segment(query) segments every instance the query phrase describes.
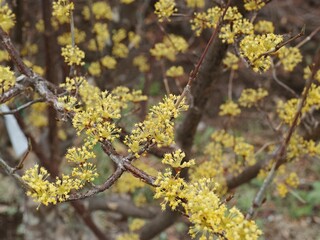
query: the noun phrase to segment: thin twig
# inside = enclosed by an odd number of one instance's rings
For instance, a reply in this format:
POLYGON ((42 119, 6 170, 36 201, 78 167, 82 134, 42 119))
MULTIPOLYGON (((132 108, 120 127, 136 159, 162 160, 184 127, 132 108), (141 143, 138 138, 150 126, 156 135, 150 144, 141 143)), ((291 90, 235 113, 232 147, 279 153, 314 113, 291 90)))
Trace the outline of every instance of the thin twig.
POLYGON ((228 0, 227 4, 218 22, 216 27, 213 32, 201 56, 194 69, 190 73, 188 82, 179 98, 176 103, 175 106, 178 107, 189 91, 192 84, 195 80, 198 74, 200 68, 203 62, 213 41, 217 36, 222 23, 225 15, 230 5, 230 0, 228 0))
POLYGON ((271 62, 272 74, 273 78, 277 84, 278 84, 286 90, 292 94, 297 98, 300 96, 292 89, 287 85, 283 83, 283 82, 278 79, 275 66, 274 65, 272 60, 271 62))
POLYGON ((285 162, 285 156, 287 147, 294 132, 298 124, 299 119, 301 115, 302 109, 305 104, 310 88, 311 90, 312 81, 320 65, 320 50, 315 58, 311 76, 307 81, 306 86, 304 90, 301 98, 298 104, 296 112, 294 118, 290 127, 287 132, 286 136, 281 145, 277 150, 274 158, 274 162, 271 169, 254 199, 253 203, 248 212, 245 219, 251 219, 253 216, 256 209, 261 206, 266 192, 273 179, 275 175, 276 170, 281 164, 285 162))
POLYGON ((24 155, 21 159, 17 166, 14 168, 14 172, 16 172, 18 170, 22 169, 24 165, 24 163, 27 157, 32 150, 31 139, 28 139, 28 148, 24 155))
POLYGON ((298 34, 292 37, 286 41, 285 41, 281 43, 280 43, 274 47, 274 48, 259 55, 252 61, 253 63, 255 62, 262 57, 269 55, 276 52, 281 48, 289 43, 302 36, 305 34, 305 25, 298 34))
POLYGON ((17 108, 10 111, 4 112, 0 112, 0 116, 3 115, 15 114, 16 113, 36 103, 40 102, 44 102, 44 99, 42 98, 38 98, 40 99, 36 99, 29 102, 20 106, 17 108))

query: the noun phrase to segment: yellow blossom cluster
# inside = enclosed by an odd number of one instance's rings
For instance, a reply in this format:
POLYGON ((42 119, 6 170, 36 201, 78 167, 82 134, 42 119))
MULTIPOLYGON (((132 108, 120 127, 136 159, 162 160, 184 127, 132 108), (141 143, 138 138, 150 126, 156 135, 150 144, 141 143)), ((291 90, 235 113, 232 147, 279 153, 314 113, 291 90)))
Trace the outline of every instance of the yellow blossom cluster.
POLYGON ((69 196, 71 190, 77 190, 82 187, 82 183, 79 179, 75 179, 63 174, 61 178, 56 178, 55 182, 51 182, 47 179, 51 176, 44 168, 36 164, 33 168, 28 169, 22 177, 23 180, 27 183, 30 188, 31 189, 27 191, 27 195, 32 197, 35 201, 45 205, 51 204, 55 204, 59 202, 65 201, 69 196))
POLYGON ((88 45, 88 49, 92 51, 102 51, 106 45, 110 40, 110 36, 108 28, 108 26, 106 23, 102 23, 98 22, 94 24, 92 32, 95 34, 95 39, 90 39, 88 45))
MULTIPOLYGON (((296 98, 292 98, 285 102, 281 101, 281 100, 277 102, 277 109, 278 117, 287 124, 291 124, 297 111, 298 104, 300 100, 296 98)), ((317 84, 312 84, 309 91, 306 101, 302 109, 303 114, 313 110, 317 110, 320 109, 320 86, 315 85, 317 84)))
POLYGON ((185 157, 185 153, 179 149, 174 152, 165 154, 163 159, 162 162, 164 164, 169 165, 174 168, 184 168, 189 167, 196 164, 194 160, 190 160, 187 162, 183 162, 183 160, 185 157))
MULTIPOLYGON (((236 37, 241 34, 253 34, 253 24, 243 17, 241 13, 238 11, 237 7, 229 7, 226 12, 224 19, 226 22, 221 28, 219 36, 223 41, 229 44, 233 43, 236 37)), ((223 12, 223 9, 219 7, 209 8, 206 12, 195 13, 195 16, 193 20, 191 20, 191 27, 195 32, 198 37, 204 29, 209 28, 215 28, 223 12)))
POLYGON ((101 69, 100 62, 98 61, 93 61, 95 62, 91 62, 88 68, 88 72, 93 76, 100 76, 101 74, 101 69))
POLYGON ((203 8, 205 4, 205 1, 203 0, 186 0, 186 3, 188 7, 193 8, 203 8))
POLYGON ((259 33, 261 34, 272 33, 274 32, 274 27, 272 22, 264 20, 261 20, 257 22, 254 26, 254 30, 259 33))
POLYGON ((219 36, 222 40, 222 41, 227 43, 230 44, 234 43, 235 38, 239 35, 244 35, 253 34, 253 24, 248 20, 244 18, 243 18, 242 14, 238 11, 237 7, 230 7, 229 9, 228 7, 224 20, 228 22, 221 27, 219 36))
POLYGON ((117 57, 121 58, 125 58, 127 57, 129 52, 129 48, 123 43, 120 41, 123 41, 127 36, 127 32, 125 29, 121 28, 119 29, 113 33, 112 38, 112 40, 114 44, 112 50, 112 54, 117 57))
POLYGON ((133 232, 134 231, 136 231, 140 229, 145 225, 146 221, 147 220, 136 218, 132 220, 129 225, 129 230, 133 232))
MULTIPOLYGON (((107 140, 112 141, 119 136, 120 129, 117 128, 115 124, 111 120, 119 119, 121 116, 121 110, 127 107, 127 102, 131 101, 131 102, 144 100, 145 98, 140 94, 142 93, 137 91, 130 94, 128 89, 123 87, 118 87, 113 91, 109 93, 105 91, 93 97, 88 98, 86 104, 90 103, 92 104, 86 106, 83 110, 76 109, 76 113, 73 119, 73 125, 79 134, 84 130, 87 135, 92 136, 98 141, 107 140)), ((80 95, 83 95, 81 87, 80 89, 80 95)))
MULTIPOLYGON (((74 36, 75 44, 79 44, 85 41, 86 35, 86 33, 85 32, 80 30, 77 28, 75 28, 74 31, 74 36)), ((71 45, 71 33, 69 32, 67 32, 59 36, 58 37, 58 42, 59 44, 64 46, 67 45, 71 45)))
POLYGON ((238 116, 241 112, 241 111, 237 103, 236 103, 231 100, 230 100, 225 103, 220 105, 220 110, 219 115, 222 116, 229 116, 233 117, 238 116))
POLYGON ((182 66, 173 66, 169 68, 166 72, 166 76, 171 77, 179 77, 184 75, 184 70, 182 66))
POLYGON ((52 14, 55 18, 60 24, 67 23, 70 21, 70 16, 71 12, 74 8, 74 3, 68 0, 58 0, 53 2, 53 12, 52 14))
POLYGON ((282 64, 285 71, 286 71, 292 72, 296 65, 302 61, 302 56, 299 49, 295 47, 286 47, 284 46, 277 51, 279 59, 282 64))
POLYGON ((258 72, 259 71, 265 71, 269 69, 271 65, 271 57, 268 55, 263 55, 269 52, 274 51, 277 45, 283 41, 283 37, 279 35, 276 35, 272 33, 261 35, 248 35, 243 38, 240 43, 240 50, 241 54, 250 64, 254 71, 258 72))
POLYGON ((282 198, 286 197, 287 193, 291 190, 298 187, 298 186, 300 182, 299 178, 295 172, 290 172, 290 174, 287 173, 288 171, 285 166, 281 165, 277 174, 277 175, 273 181, 275 182, 278 195, 282 198))
POLYGON ((254 146, 248 143, 241 137, 235 137, 222 130, 214 132, 211 136, 211 142, 207 145, 205 149, 205 153, 209 158, 209 162, 213 162, 205 165, 212 165, 216 166, 214 178, 216 177, 219 179, 227 172, 230 174, 234 174, 238 173, 246 166, 250 166, 255 164, 256 162, 254 150, 254 146), (232 156, 229 152, 233 152, 232 156), (221 169, 223 165, 224 169, 221 169))
POLYGON ((228 51, 225 58, 223 59, 223 63, 226 67, 228 69, 233 70, 237 70, 239 67, 239 58, 234 54, 228 51))
POLYGON ((148 62, 148 59, 143 55, 140 55, 136 56, 133 60, 133 65, 137 67, 138 67, 139 71, 143 73, 146 72, 148 72, 150 70, 150 66, 148 62))
POLYGON ((267 90, 261 88, 255 89, 248 88, 243 90, 239 99, 238 98, 239 104, 240 106, 245 107, 251 107, 256 104, 268 95, 268 94, 267 90))
POLYGON ((159 1, 155 3, 154 8, 155 6, 155 13, 158 17, 159 18, 159 22, 163 22, 165 18, 166 19, 169 21, 170 21, 170 17, 173 13, 178 11, 176 7, 176 4, 174 0, 159 0, 159 1))
POLYGON ((155 183, 159 185, 156 190, 155 198, 163 198, 163 202, 161 204, 163 211, 167 205, 174 210, 179 206, 182 207, 192 225, 188 231, 192 238, 207 239, 211 239, 215 237, 223 236, 228 239, 257 239, 262 233, 253 221, 246 220, 242 213, 234 207, 230 209, 221 201, 216 192, 219 186, 213 179, 207 178, 201 178, 194 182, 188 183, 179 176, 179 174, 173 175, 170 169, 166 168, 164 173, 159 173, 155 183))
POLYGON ((138 48, 140 44, 141 40, 141 36, 132 31, 131 30, 128 34, 129 42, 129 48, 133 47, 138 48))
POLYGON ((89 162, 86 162, 82 164, 77 165, 79 166, 72 169, 72 175, 75 179, 79 179, 81 182, 82 183, 95 181, 93 180, 97 177, 98 177, 97 169, 95 165, 89 162))
POLYGON ((118 43, 114 45, 112 49, 112 54, 117 57, 122 58, 126 58, 128 56, 129 52, 129 50, 127 46, 123 43, 118 43))
POLYGON ((287 100, 289 101, 284 102, 281 100, 280 99, 277 103, 277 109, 278 117, 287 124, 289 124, 290 125, 293 121, 295 115, 297 111, 298 101, 298 99, 294 98, 292 99, 287 100))
POLYGON ((129 151, 133 153, 138 157, 139 156, 138 152, 147 144, 151 144, 152 143, 157 144, 158 147, 164 146, 168 146, 174 142, 174 124, 173 119, 175 119, 179 116, 180 112, 186 110, 188 107, 184 103, 184 99, 179 103, 179 107, 175 105, 179 97, 174 95, 170 95, 166 97, 165 96, 164 100, 157 105, 152 107, 145 120, 141 123, 137 123, 132 131, 131 135, 127 136, 126 135, 125 144, 129 147, 129 151))
MULTIPOLYGON (((111 20, 113 15, 112 14, 112 10, 110 6, 107 2, 103 1, 97 1, 92 4, 92 10, 91 8, 94 18, 97 20, 105 19, 106 20, 111 20)), ((84 17, 85 20, 90 20, 90 10, 88 6, 84 6, 82 13, 84 17)))
POLYGON ((101 92, 97 87, 92 86, 82 77, 77 77, 72 79, 68 78, 66 79, 66 83, 60 86, 72 91, 77 90, 83 102, 83 107, 76 106, 74 102, 74 98, 67 98, 63 97, 59 98, 60 102, 67 106, 75 112, 75 115, 73 119, 73 125, 79 135, 84 130, 88 136, 93 136, 96 141, 108 140, 112 141, 118 136, 119 130, 112 121, 121 117, 121 110, 128 107, 128 102, 136 102, 145 100, 147 98, 141 94, 141 91, 133 91, 130 93, 129 89, 125 87, 117 87, 110 93, 106 91, 101 92), (67 102, 71 99, 71 105, 67 102))
POLYGON ((64 61, 69 65, 84 65, 84 63, 82 60, 84 59, 85 55, 85 53, 76 46, 73 47, 72 45, 66 45, 66 47, 64 47, 63 46, 61 55, 64 57, 64 61))
POLYGON ((177 53, 184 53, 188 48, 188 44, 186 40, 183 37, 172 34, 168 34, 170 35, 166 37, 163 40, 163 42, 155 44, 154 48, 150 49, 150 51, 151 55, 156 57, 156 59, 166 58, 170 60, 171 61, 175 61, 177 53))
POLYGON ((263 0, 244 0, 244 6, 247 11, 256 11, 260 9, 264 6, 265 6, 265 1, 263 0))
POLYGON ((11 71, 9 67, 4 67, 0 65, 0 93, 2 93, 6 91, 10 88, 14 86, 16 81, 16 79, 13 72, 11 71))
POLYGON ((209 28, 215 28, 217 24, 222 13, 221 10, 221 8, 217 7, 213 7, 215 8, 210 8, 205 12, 194 13, 194 17, 191 21, 191 29, 194 30, 197 36, 201 36, 200 35, 204 29, 209 28))
POLYGON ((7 3, 3 3, 2 0, 0 2, 0 25, 3 29, 6 33, 7 32, 14 26, 15 22, 15 16, 12 11, 9 7, 7 3))
POLYGON ((103 66, 109 69, 115 69, 117 62, 115 58, 111 56, 108 55, 104 56, 101 60, 101 62, 102 66, 103 66))
POLYGON ((92 182, 98 175, 97 170, 95 165, 89 162, 90 159, 95 158, 95 154, 92 151, 94 146, 100 141, 108 140, 113 141, 118 135, 119 130, 112 120, 121 118, 121 110, 128 107, 128 102, 136 102, 145 100, 145 96, 141 95, 141 91, 135 91, 131 92, 125 87, 120 87, 116 88, 110 93, 106 91, 101 92, 98 88, 88 84, 84 77, 77 77, 73 78, 67 78, 65 83, 60 85, 70 93, 70 96, 63 96, 59 98, 60 103, 66 106, 66 111, 73 112, 74 116, 72 123, 79 136, 84 131, 87 135, 83 146, 68 149, 66 156, 67 161, 75 164, 70 175, 62 175, 62 179, 56 178, 56 182, 51 182, 46 179, 49 175, 46 170, 37 166, 26 171, 23 178, 30 187, 28 194, 38 202, 48 205, 63 201, 67 199, 71 190, 77 190, 83 187, 88 182, 92 182), (80 97, 81 101, 76 97, 80 97))
POLYGON ((298 159, 307 155, 312 156, 317 156, 320 152, 320 143, 316 144, 313 140, 306 140, 301 136, 296 133, 295 133, 290 140, 287 150, 287 152, 286 157, 287 161, 291 161, 294 159, 298 159))
MULTIPOLYGON (((304 74, 303 78, 306 80, 307 80, 311 77, 312 73, 310 68, 308 65, 305 69, 304 67, 304 74)), ((317 70, 315 74, 314 79, 318 81, 319 83, 320 81, 320 70, 317 70)))

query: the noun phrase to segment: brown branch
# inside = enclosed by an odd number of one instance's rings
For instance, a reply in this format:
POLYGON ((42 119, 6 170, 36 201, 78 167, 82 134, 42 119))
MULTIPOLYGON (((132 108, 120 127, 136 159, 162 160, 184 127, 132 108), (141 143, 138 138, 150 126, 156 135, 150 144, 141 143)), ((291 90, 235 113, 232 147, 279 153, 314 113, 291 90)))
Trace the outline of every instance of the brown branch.
POLYGON ((143 171, 139 169, 134 166, 128 161, 124 161, 123 164, 124 168, 128 171, 134 176, 138 178, 144 182, 154 187, 158 187, 157 186, 154 182, 155 182, 155 178, 149 175, 143 171))
POLYGON ((111 239, 99 229, 92 219, 90 214, 88 214, 88 212, 84 205, 79 201, 72 201, 71 204, 80 216, 84 222, 86 224, 99 240, 104 240, 111 239))
POLYGON ((104 191, 112 186, 121 176, 125 170, 121 168, 117 168, 114 172, 103 184, 96 186, 85 193, 72 193, 66 201, 72 201, 76 200, 83 199, 90 197, 96 194, 104 191))
POLYGON ((110 211, 118 213, 126 217, 133 217, 146 219, 150 219, 154 217, 159 213, 160 209, 161 208, 145 207, 138 207, 131 202, 130 200, 117 196, 112 195, 114 196, 100 197, 92 198, 88 199, 88 210, 91 211, 101 210, 104 211, 110 211))
POLYGON ((8 101, 18 95, 25 91, 31 85, 31 81, 30 80, 27 76, 23 75, 22 75, 17 78, 16 83, 15 85, 5 92, 1 94, 0 95, 0 104, 4 103, 8 101))
POLYGON ((12 43, 12 42, 8 34, 4 31, 2 27, 0 27, 0 39, 4 47, 5 47, 9 54, 12 60, 15 64, 19 71, 21 73, 31 78, 34 77, 34 73, 30 68, 26 66, 22 60, 22 58, 20 57, 18 52, 12 43))

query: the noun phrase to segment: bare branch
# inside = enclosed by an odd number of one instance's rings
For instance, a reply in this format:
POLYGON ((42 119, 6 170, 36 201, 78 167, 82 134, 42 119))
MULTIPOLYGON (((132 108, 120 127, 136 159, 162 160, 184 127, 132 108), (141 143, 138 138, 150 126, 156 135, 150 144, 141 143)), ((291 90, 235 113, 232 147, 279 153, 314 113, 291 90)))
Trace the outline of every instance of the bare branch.
POLYGON ((42 98, 38 98, 40 99, 36 99, 29 102, 20 106, 17 108, 13 110, 5 112, 0 112, 0 116, 3 115, 15 114, 16 113, 26 108, 27 108, 32 105, 39 102, 44 102, 44 99, 42 98))
POLYGON ((66 201, 72 201, 76 200, 83 199, 90 197, 96 194, 104 191, 112 186, 121 176, 125 170, 121 168, 117 168, 115 171, 103 184, 96 186, 85 193, 72 193, 66 201))

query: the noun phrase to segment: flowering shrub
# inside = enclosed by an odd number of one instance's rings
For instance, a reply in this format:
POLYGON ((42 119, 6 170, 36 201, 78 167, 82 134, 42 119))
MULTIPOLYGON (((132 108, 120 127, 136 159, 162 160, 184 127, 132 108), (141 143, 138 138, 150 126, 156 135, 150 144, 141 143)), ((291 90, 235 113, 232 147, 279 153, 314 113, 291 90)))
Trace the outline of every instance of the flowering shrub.
MULTIPOLYGON (((301 91, 301 97, 277 78, 278 68, 287 74, 294 71, 304 59, 299 47, 289 45, 302 34, 289 38, 275 31, 274 23, 254 18, 269 1, 243 0, 245 12, 230 4, 213 5, 203 0, 186 1, 160 0, 154 4, 154 12, 148 15, 148 4, 132 0, 123 0, 117 3, 98 1, 84 3, 68 0, 55 0, 51 7, 51 15, 35 21, 37 34, 44 34, 45 44, 37 44, 34 38, 26 41, 19 55, 8 34, 14 27, 16 17, 7 3, 0 6, 0 37, 7 52, 0 51, 0 103, 7 103, 12 107, 18 104, 17 112, 25 109, 26 122, 36 133, 49 129, 50 154, 41 149, 41 141, 24 129, 26 135, 31 136, 38 162, 32 167, 23 169, 22 178, 14 172, 22 167, 14 169, 2 164, 7 172, 20 181, 27 189, 27 195, 40 205, 46 206, 90 197, 109 188, 115 193, 131 196, 132 202, 138 207, 159 202, 163 212, 175 211, 186 217, 190 223, 188 232, 192 239, 258 239, 263 233, 252 219, 255 210, 260 207, 267 188, 273 182, 277 193, 282 198, 299 186, 299 173, 295 173, 290 166, 302 159, 320 154, 320 145, 315 141, 305 138, 295 129, 313 117, 314 112, 320 109, 320 76, 319 63, 315 61, 304 69, 305 87, 301 91), (216 82, 206 83, 221 77, 228 82, 222 86, 229 93, 221 102, 215 102, 219 109, 216 114, 223 124, 215 129, 200 149, 191 149, 199 121, 205 112, 205 106, 216 82), (260 146, 245 134, 235 131, 236 126, 251 110, 263 115, 265 122, 276 136, 273 142, 260 146), (247 214, 241 212, 233 202, 229 203, 227 192, 257 176, 263 182, 247 214), (247 88, 237 82, 243 68, 252 74, 271 77, 294 96, 288 99, 283 98, 272 101, 273 91, 269 89, 270 83, 252 84, 257 86, 247 88), (143 14, 131 16, 137 22, 123 21, 123 14, 131 8, 139 8, 143 14), (187 32, 170 31, 170 24, 177 24, 183 18, 187 32), (154 98, 150 95, 160 95, 156 79, 162 79, 167 95, 154 98), (115 170, 107 179, 101 163, 110 162, 108 170, 115 170), (210 39, 203 47, 201 37, 206 32, 213 32, 210 39), (254 175, 245 181, 240 178, 256 168, 254 175), (48 46, 45 56, 41 50, 42 45, 48 46), (199 158, 190 158, 197 151, 201 152, 199 158), (61 144, 60 140, 67 142, 67 146, 61 144), (156 159, 154 164, 151 159, 153 154, 156 159)), ((119 234, 116 239, 138 239, 150 226, 145 220, 135 219, 129 224, 128 233, 119 234)), ((85 213, 80 213, 87 225, 99 236, 98 228, 89 221, 85 213)))

